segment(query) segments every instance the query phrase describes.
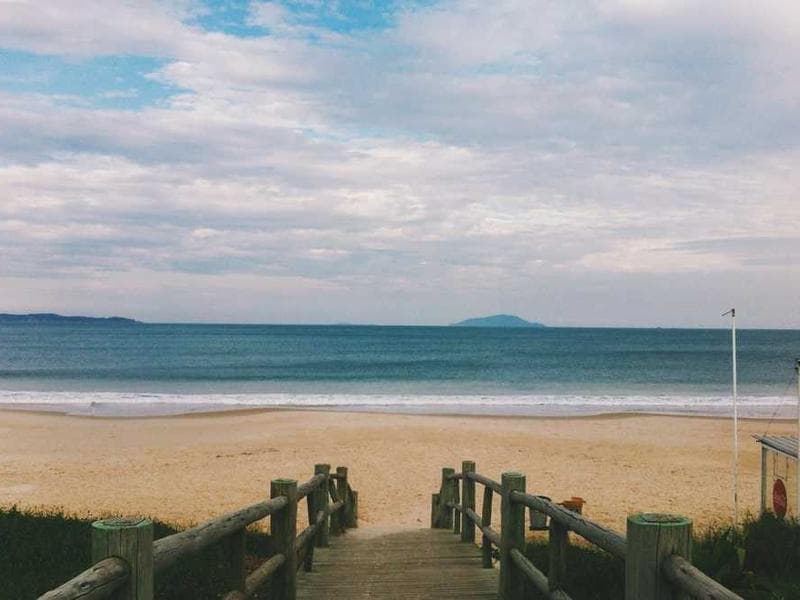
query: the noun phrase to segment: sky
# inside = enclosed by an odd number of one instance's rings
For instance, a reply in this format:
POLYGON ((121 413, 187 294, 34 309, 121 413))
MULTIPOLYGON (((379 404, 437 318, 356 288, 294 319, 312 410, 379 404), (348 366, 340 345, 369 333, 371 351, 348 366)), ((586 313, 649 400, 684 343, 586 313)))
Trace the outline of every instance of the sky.
POLYGON ((511 313, 552 325, 725 327, 721 313, 735 305, 740 327, 800 327, 800 4, 794 0, 564 0, 424 1, 0 0, 0 312, 54 311, 67 314, 120 315, 151 321, 197 322, 443 324, 482 314, 511 313))

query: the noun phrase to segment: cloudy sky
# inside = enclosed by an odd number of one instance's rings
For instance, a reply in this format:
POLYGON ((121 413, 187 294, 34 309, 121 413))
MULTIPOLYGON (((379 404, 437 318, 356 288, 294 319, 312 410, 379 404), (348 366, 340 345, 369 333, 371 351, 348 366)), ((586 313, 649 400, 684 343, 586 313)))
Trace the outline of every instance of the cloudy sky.
POLYGON ((735 304, 743 327, 800 327, 800 7, 796 0, 615 0, 425 1, 0 0, 0 312, 53 311, 76 314, 117 314, 155 321, 442 323, 486 313, 508 312, 556 325, 725 326, 720 313, 735 304))

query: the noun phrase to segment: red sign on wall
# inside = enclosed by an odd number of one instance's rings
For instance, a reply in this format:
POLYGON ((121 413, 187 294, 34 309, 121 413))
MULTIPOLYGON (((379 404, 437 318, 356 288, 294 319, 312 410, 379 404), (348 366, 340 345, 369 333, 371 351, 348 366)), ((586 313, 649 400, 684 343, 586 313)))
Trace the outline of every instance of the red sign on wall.
POLYGON ((780 518, 782 518, 786 515, 788 502, 786 489, 782 479, 777 479, 773 486, 773 492, 772 496, 773 508, 774 513, 780 518))

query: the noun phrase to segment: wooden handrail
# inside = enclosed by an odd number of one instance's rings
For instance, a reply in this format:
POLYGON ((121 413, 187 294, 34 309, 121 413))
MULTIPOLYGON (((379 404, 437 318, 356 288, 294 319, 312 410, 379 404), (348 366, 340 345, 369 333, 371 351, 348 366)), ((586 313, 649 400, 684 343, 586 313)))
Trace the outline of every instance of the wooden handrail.
POLYGON ((321 474, 317 474, 304 483, 299 485, 297 489, 298 495, 298 501, 308 495, 324 482, 327 481, 330 475, 321 474))
POLYGON ((625 589, 627 597, 643 600, 654 600, 667 589, 703 600, 742 600, 740 596, 713 580, 691 564, 688 559, 691 540, 691 520, 681 516, 649 513, 631 515, 628 519, 627 537, 591 521, 580 514, 541 496, 525 493, 525 476, 518 473, 504 473, 502 484, 476 472, 474 461, 463 461, 461 474, 450 468, 443 468, 439 494, 432 494, 431 523, 432 528, 450 528, 453 523, 462 520, 461 539, 472 544, 475 540, 473 525, 482 532, 482 567, 492 568, 494 547, 498 547, 500 560, 500 596, 507 600, 523 600, 526 579, 546 598, 554 600, 571 600, 564 588, 569 576, 567 561, 570 530, 615 557, 625 561, 626 571, 625 589), (525 507, 550 517, 547 575, 536 567, 525 555, 525 507), (496 492, 502 499, 502 524, 499 532, 491 528, 492 498, 496 492), (485 485, 480 517, 476 511, 474 482, 485 485), (457 486, 460 479, 463 492, 460 498, 457 486))
POLYGON ((469 478, 490 488, 495 492, 502 495, 502 488, 501 484, 485 476, 481 475, 477 473, 469 473, 468 476, 469 478))
POLYGON ((520 570, 545 598, 552 600, 571 600, 571 597, 562 590, 551 590, 549 586, 548 577, 533 565, 533 563, 519 550, 515 548, 510 551, 511 559, 520 570))
POLYGON ((742 597, 728 589, 706 575, 681 556, 671 555, 662 562, 662 572, 664 576, 673 586, 695 598, 705 600, 743 600, 742 597))
POLYGON ((152 600, 152 580, 154 575, 162 572, 183 558, 201 551, 215 543, 227 543, 226 553, 230 561, 226 576, 230 591, 224 596, 224 600, 242 600, 250 597, 276 573, 280 573, 279 581, 273 583, 279 592, 277 597, 294 600, 294 572, 300 563, 297 556, 305 551, 305 568, 311 570, 314 545, 327 545, 328 516, 337 515, 337 524, 334 533, 341 533, 348 527, 355 527, 357 518, 357 492, 348 484, 346 467, 338 467, 335 475, 329 473, 330 465, 316 465, 314 477, 299 485, 293 480, 272 480, 272 498, 216 518, 194 527, 152 542, 152 521, 139 519, 120 519, 95 522, 93 528, 99 527, 111 533, 102 535, 132 534, 133 528, 143 528, 146 546, 140 541, 130 548, 145 548, 141 553, 105 558, 64 584, 44 594, 38 600, 101 600, 127 588, 144 577, 149 583, 147 592, 138 592, 137 599, 152 600), (273 531, 288 552, 282 551, 279 543, 277 552, 245 578, 245 531, 248 526, 268 516, 273 516, 273 531), (309 516, 316 510, 315 506, 325 505, 324 510, 318 510, 313 521, 300 535, 296 535, 297 504, 303 498, 308 498, 309 516), (288 575, 285 565, 294 567, 288 575))
POLYGON ((499 546, 500 542, 500 534, 489 526, 483 524, 482 518, 475 513, 472 509, 466 509, 464 513, 488 539, 492 543, 496 546, 499 546))
POLYGON ((107 598, 124 585, 127 581, 130 573, 128 563, 123 559, 111 557, 97 563, 67 582, 41 596, 38 600, 98 600, 107 598))
POLYGON ((255 594, 285 562, 285 555, 281 554, 276 554, 266 561, 247 577, 244 592, 240 591, 234 591, 230 592, 223 597, 223 600, 245 600, 255 594))
POLYGON ((299 555, 305 547, 313 540, 317 532, 327 517, 331 514, 335 513, 344 507, 345 502, 340 500, 334 503, 330 503, 325 510, 318 511, 316 518, 314 523, 306 527, 295 539, 295 547, 299 555))
POLYGON ((284 496, 270 500, 258 503, 245 508, 222 516, 200 525, 155 541, 153 545, 154 570, 157 574, 167 568, 182 558, 196 553, 255 522, 284 508, 288 502, 284 496))
POLYGON ((575 532, 602 549, 619 558, 625 558, 627 547, 627 543, 624 537, 613 531, 590 521, 581 515, 538 496, 512 491, 511 500, 517 502, 541 512, 545 513, 571 531, 575 532))

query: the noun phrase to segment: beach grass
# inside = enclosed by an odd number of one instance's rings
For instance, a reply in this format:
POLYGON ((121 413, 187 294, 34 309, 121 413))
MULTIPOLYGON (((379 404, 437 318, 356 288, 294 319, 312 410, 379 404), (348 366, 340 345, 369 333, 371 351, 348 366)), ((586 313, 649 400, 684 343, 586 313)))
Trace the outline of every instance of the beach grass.
MULTIPOLYGON (((769 513, 757 518, 748 518, 740 528, 724 527, 710 528, 694 539, 693 562, 702 571, 749 600, 786 600, 800 598, 800 525, 795 521, 779 519, 769 513)), ((28 600, 60 585, 87 568, 90 563, 90 530, 93 519, 70 516, 57 511, 18 510, 14 507, 0 510, 0 579, 0 600, 28 600)), ((573 597, 588 600, 609 600, 624 597, 624 562, 596 548, 573 543, 568 550, 569 576, 567 590, 573 597)), ((156 596, 165 600, 218 598, 225 591, 219 587, 226 562, 222 547, 215 545, 189 559, 182 561, 156 579, 156 596)), ((269 535, 256 531, 247 531, 248 564, 255 566, 270 555, 269 535)), ((528 541, 527 555, 538 568, 547 573, 548 553, 546 535, 528 541)), ((176 532, 179 528, 154 520, 155 537, 160 538, 176 532)), ((258 597, 266 597, 266 590, 258 597)))
MULTIPOLYGON (((90 540, 92 519, 66 515, 57 511, 23 511, 13 508, 0 510, 0 600, 31 600, 67 581, 90 566, 91 545, 90 540)), ((221 545, 217 544, 190 558, 181 561, 156 578, 155 596, 163 600, 216 599, 227 590, 221 589, 220 582, 224 581, 222 574, 226 562, 221 545)), ((248 563, 253 565, 269 556, 269 535, 260 532, 248 531, 246 541, 247 545, 248 563)), ((154 519, 154 535, 156 539, 170 535, 179 529, 154 519)))

